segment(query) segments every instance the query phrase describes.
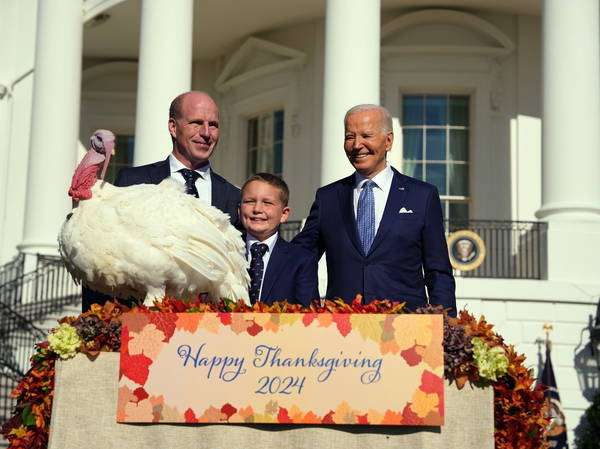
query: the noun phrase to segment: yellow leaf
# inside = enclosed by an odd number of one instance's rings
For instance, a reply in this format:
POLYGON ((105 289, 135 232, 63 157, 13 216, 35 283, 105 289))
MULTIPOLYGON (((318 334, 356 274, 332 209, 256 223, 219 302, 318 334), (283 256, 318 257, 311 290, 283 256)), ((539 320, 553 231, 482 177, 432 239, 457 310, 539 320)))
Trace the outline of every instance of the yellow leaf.
POLYGON ((353 330, 358 330, 363 339, 367 340, 369 339, 377 342, 381 341, 383 331, 381 323, 382 320, 375 319, 374 315, 364 314, 352 314, 350 320, 353 330))
POLYGON ((10 435, 14 435, 18 438, 22 438, 26 435, 27 431, 26 427, 23 425, 21 425, 21 426, 17 428, 10 431, 9 434, 10 435))
POLYGON ((288 416, 295 422, 302 422, 302 420, 304 416, 304 414, 300 408, 295 404, 293 404, 290 408, 288 412, 288 416))
POLYGON ((205 313, 203 318, 199 325, 200 328, 205 329, 211 333, 216 334, 218 333, 221 326, 221 322, 216 313, 205 313))
POLYGON ((412 401, 410 408, 416 413, 419 418, 423 418, 428 415, 432 411, 438 411, 439 400, 439 396, 434 393, 429 394, 422 391, 423 390, 418 389, 413 396, 412 401))
POLYGON ((281 313, 279 317, 279 322, 280 326, 288 325, 292 325, 298 321, 302 318, 302 314, 285 313, 281 313))
POLYGON ((379 424, 383 421, 384 415, 380 412, 377 410, 373 409, 369 409, 367 419, 369 423, 374 424, 379 424))
POLYGON ((271 314, 269 313, 248 313, 250 314, 246 314, 246 319, 252 320, 252 319, 259 325, 264 328, 267 323, 271 320, 271 314))
POLYGON ((277 416, 275 415, 260 414, 256 413, 254 416, 254 422, 261 423, 274 423, 278 422, 277 420, 277 416))

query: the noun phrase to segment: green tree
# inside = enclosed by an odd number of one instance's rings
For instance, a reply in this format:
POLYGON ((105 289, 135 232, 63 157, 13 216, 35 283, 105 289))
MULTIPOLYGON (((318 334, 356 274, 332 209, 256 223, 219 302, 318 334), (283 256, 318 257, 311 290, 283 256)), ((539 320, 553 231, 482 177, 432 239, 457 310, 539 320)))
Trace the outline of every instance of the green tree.
POLYGON ((583 428, 581 433, 577 438, 577 449, 600 449, 600 389, 596 393, 593 401, 589 408, 585 411, 583 428))

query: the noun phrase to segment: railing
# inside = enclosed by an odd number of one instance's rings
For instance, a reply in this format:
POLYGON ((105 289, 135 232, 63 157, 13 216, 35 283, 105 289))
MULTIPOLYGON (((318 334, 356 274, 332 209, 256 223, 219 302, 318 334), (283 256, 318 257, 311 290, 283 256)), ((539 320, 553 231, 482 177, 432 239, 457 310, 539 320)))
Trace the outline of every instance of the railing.
MULTIPOLYGON (((479 235, 484 242, 486 249, 486 256, 479 268, 469 271, 454 270, 454 275, 462 277, 492 278, 527 279, 544 279, 546 275, 547 247, 547 223, 542 222, 509 221, 489 220, 446 220, 445 227, 447 234, 461 230, 469 230, 479 235)), ((301 221, 292 221, 281 224, 280 234, 289 241, 301 230, 301 221)))
POLYGON ((75 284, 60 258, 55 256, 47 256, 39 255, 37 259, 37 267, 35 271, 22 275, 0 286, 0 302, 13 307, 21 313, 27 310, 36 311, 32 314, 28 313, 23 314, 29 319, 34 320, 54 310, 72 302, 76 296, 80 296, 81 292, 80 287, 75 284))
POLYGON ((547 251, 547 223, 542 222, 509 221, 487 220, 452 220, 445 223, 447 234, 461 230, 468 230, 474 232, 480 236, 486 246, 486 256, 479 268, 469 271, 463 271, 455 270, 455 276, 483 278, 536 279, 544 279, 546 275, 547 251))
POLYGON ((11 416, 14 405, 14 399, 9 395, 28 370, 30 366, 29 360, 34 351, 34 344, 44 341, 46 336, 45 332, 37 327, 29 320, 8 306, 0 302, 0 337, 2 341, 0 348, 0 423, 6 422, 11 416))
POLYGON ((282 238, 288 241, 291 241, 295 235, 299 233, 302 227, 302 221, 288 221, 280 225, 279 232, 282 238))
POLYGON ((0 422, 6 421, 10 416, 15 402, 8 396, 29 368, 29 359, 34 351, 34 344, 45 340, 46 336, 45 332, 33 323, 81 299, 81 288, 75 284, 59 257, 38 255, 35 271, 24 274, 17 269, 9 268, 14 275, 0 286, 0 336, 2 343, 0 347, 0 422))
POLYGON ((19 253, 12 261, 0 267, 0 286, 12 281, 21 276, 22 276, 24 268, 25 257, 23 253, 19 253))

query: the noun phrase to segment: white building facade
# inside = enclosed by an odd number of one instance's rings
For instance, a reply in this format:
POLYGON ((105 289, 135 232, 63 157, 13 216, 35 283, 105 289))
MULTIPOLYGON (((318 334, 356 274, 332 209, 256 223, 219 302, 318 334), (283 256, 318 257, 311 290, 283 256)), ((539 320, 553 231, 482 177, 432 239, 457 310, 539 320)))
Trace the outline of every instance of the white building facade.
POLYGON ((71 205, 67 190, 75 166, 95 128, 112 129, 117 136, 117 165, 139 165, 166 159, 171 147, 167 126, 169 102, 179 93, 192 89, 210 92, 220 106, 221 138, 211 163, 216 171, 238 186, 253 170, 279 172, 291 187, 292 220, 306 217, 316 188, 352 173, 343 153, 343 113, 358 103, 381 103, 394 115, 395 141, 389 160, 397 169, 438 185, 449 222, 479 222, 480 229, 518 229, 520 222, 535 222, 518 235, 487 234, 488 257, 503 251, 510 266, 489 265, 490 272, 456 276, 459 306, 486 317, 506 339, 524 353, 537 372, 543 360, 544 323, 552 324, 553 361, 571 440, 598 383, 598 368, 590 364, 589 328, 600 293, 600 272, 596 258, 600 250, 600 73, 599 5, 597 0, 479 0, 418 1, 414 0, 257 0, 252 2, 188 0, 3 0, 0 11, 0 265, 8 262, 18 253, 57 253, 56 235, 71 205))

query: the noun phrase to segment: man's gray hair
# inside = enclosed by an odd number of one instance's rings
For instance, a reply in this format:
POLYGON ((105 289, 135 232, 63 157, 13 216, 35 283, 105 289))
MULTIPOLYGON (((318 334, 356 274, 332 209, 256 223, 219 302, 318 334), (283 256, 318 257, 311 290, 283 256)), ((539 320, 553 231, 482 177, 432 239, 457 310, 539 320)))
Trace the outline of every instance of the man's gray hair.
POLYGON ((375 110, 379 110, 382 115, 382 128, 385 135, 393 131, 392 117, 389 111, 384 107, 379 105, 373 104, 359 104, 349 109, 346 113, 344 119, 344 124, 349 116, 358 113, 366 111, 375 110))

